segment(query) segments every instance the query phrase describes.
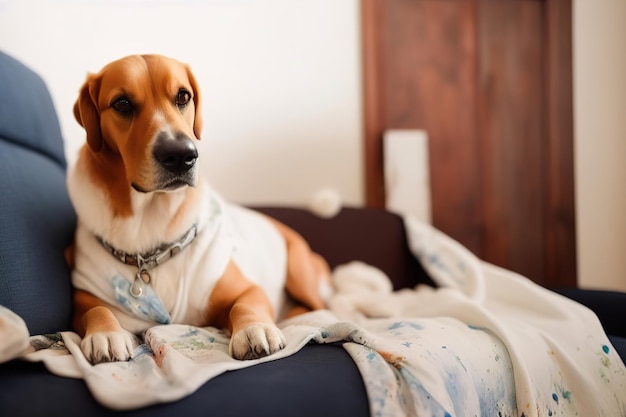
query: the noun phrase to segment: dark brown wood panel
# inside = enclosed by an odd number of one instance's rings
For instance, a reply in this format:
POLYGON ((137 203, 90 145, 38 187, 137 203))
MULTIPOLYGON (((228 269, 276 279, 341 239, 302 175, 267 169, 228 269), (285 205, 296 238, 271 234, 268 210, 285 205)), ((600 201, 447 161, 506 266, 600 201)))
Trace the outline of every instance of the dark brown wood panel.
POLYGON ((546 260, 546 274, 552 285, 570 286, 575 284, 577 275, 576 248, 574 168, 573 117, 572 34, 572 5, 570 0, 547 1, 545 6, 546 60, 546 130, 548 154, 546 160, 546 191, 547 195, 546 214, 546 250, 549 255, 546 260))
POLYGON ((478 42, 480 46, 477 59, 479 92, 477 112, 483 158, 482 197, 484 203, 485 231, 482 256, 495 264, 505 266, 537 280, 543 280, 545 264, 544 226, 545 184, 544 160, 546 156, 544 121, 544 47, 543 4, 535 1, 495 1, 487 0, 478 2, 478 42))
POLYGON ((540 1, 522 0, 363 0, 364 89, 367 204, 374 207, 384 207, 384 188, 382 164, 382 137, 384 130, 395 128, 421 128, 429 132, 433 221, 436 226, 458 240, 483 259, 519 272, 545 285, 574 285, 576 277, 573 184, 573 151, 571 81, 571 0, 540 1))
POLYGON ((385 107, 383 96, 385 89, 385 83, 383 77, 385 65, 383 58, 384 45, 383 4, 380 0, 362 0, 361 9, 363 56, 363 79, 364 84, 363 103, 364 125, 364 148, 366 191, 366 202, 368 207, 379 208, 385 208, 385 196, 383 172, 383 153, 382 136, 385 129, 384 111, 385 107))
POLYGON ((384 26, 388 28, 383 58, 388 70, 385 74, 385 113, 386 127, 391 129, 416 128, 424 129, 429 133, 432 188, 432 212, 434 224, 446 233, 453 233, 455 238, 472 250, 479 251, 482 243, 480 184, 480 156, 476 134, 476 120, 472 110, 475 106, 475 72, 474 11, 470 2, 398 0, 386 3, 384 26))

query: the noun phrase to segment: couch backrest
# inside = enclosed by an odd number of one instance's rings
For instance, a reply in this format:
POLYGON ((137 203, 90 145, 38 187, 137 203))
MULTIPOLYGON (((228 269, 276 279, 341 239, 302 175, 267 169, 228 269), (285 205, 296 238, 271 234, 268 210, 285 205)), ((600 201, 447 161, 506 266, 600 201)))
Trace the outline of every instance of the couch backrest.
POLYGON ((256 209, 277 219, 295 229, 306 238, 312 249, 322 255, 332 267, 353 261, 361 261, 381 269, 392 281, 395 289, 411 288, 419 283, 435 285, 409 249, 403 220, 400 216, 381 209, 343 208, 336 216, 329 219, 319 218, 306 209, 266 207, 255 207, 256 209))
POLYGON ((69 271, 64 260, 63 250, 71 242, 75 225, 75 216, 67 194, 65 175, 66 165, 62 138, 56 113, 47 87, 39 76, 16 60, 0 51, 0 303, 24 318, 31 334, 49 333, 69 329, 71 309, 71 288, 69 271))

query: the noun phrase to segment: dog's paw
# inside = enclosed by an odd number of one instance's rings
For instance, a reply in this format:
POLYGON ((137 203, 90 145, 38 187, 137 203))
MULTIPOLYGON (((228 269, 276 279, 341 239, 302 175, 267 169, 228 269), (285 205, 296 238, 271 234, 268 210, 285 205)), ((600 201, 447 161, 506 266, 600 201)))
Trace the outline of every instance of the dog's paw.
POLYGON ((237 332, 232 336, 229 349, 230 355, 236 359, 243 360, 257 359, 271 354, 285 347, 286 341, 282 332, 274 324, 258 323, 254 323, 237 332))
POLYGON ((125 361, 129 360, 133 352, 134 346, 133 336, 127 330, 119 329, 121 330, 106 332, 98 332, 85 336, 81 342, 81 349, 86 358, 93 364, 117 361, 125 361))

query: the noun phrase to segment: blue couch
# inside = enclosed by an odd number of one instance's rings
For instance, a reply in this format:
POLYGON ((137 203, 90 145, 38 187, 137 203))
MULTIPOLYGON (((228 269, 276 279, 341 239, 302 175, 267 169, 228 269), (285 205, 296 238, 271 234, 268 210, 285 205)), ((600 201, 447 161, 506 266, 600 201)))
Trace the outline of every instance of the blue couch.
MULTIPOLYGON (((66 163, 58 120, 48 91, 41 78, 16 60, 0 52, 0 304, 12 310, 24 319, 31 334, 45 334, 70 329, 71 289, 68 269, 64 261, 63 250, 72 241, 75 218, 65 187, 66 163)), ((291 357, 223 374, 205 384, 195 393, 179 401, 122 413, 107 410, 94 401, 83 381, 55 376, 46 371, 41 364, 16 360, 0 365, 0 416, 96 416, 116 414, 139 416, 177 416, 201 414, 227 416, 369 416, 369 406, 363 382, 355 365, 340 345, 309 345, 291 357)), ((431 281, 407 248, 402 221, 399 217, 381 210, 345 208, 335 218, 323 220, 297 208, 258 208, 301 231, 313 248, 335 265, 358 259, 379 267, 394 279, 394 287, 400 288, 431 281)), ((626 294, 571 289, 563 292, 596 309, 616 348, 625 356, 626 348, 626 325, 622 319, 626 310, 626 294)))

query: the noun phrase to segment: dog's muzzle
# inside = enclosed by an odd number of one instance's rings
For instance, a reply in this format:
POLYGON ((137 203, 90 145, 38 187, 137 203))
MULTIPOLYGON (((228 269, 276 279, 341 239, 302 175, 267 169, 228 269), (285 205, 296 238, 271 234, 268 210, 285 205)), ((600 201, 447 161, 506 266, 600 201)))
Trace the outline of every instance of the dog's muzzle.
POLYGON ((195 168, 198 157, 198 151, 192 139, 185 134, 179 133, 174 136, 165 132, 158 135, 153 151, 153 156, 160 169, 159 179, 160 189, 166 190, 170 190, 178 188, 184 185, 195 185, 196 176, 194 167, 195 168))

